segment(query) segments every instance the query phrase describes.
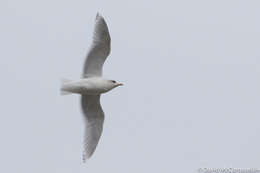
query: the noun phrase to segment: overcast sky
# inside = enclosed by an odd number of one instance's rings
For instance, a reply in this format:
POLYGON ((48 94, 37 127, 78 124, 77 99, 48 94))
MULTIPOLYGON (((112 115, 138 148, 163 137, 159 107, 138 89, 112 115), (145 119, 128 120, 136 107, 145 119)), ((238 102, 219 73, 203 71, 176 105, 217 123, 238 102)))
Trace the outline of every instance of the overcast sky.
POLYGON ((220 168, 228 167, 245 168, 259 168, 260 150, 260 90, 260 22, 260 2, 256 0, 181 0, 163 0, 159 1, 143 0, 120 1, 60 0, 0 0, 0 7, 0 65, 1 90, 0 129, 1 142, 0 155, 0 172, 11 173, 98 173, 102 172, 125 173, 175 173, 196 172, 199 167, 220 168), (86 164, 82 163, 83 122, 77 95, 59 96, 60 78, 76 79, 80 77, 85 56, 91 42, 95 16, 98 11, 103 15, 108 24, 112 40, 112 51, 104 66, 104 74, 108 78, 123 82, 125 85, 102 96, 101 100, 105 115, 104 129, 100 142, 94 155, 86 164))

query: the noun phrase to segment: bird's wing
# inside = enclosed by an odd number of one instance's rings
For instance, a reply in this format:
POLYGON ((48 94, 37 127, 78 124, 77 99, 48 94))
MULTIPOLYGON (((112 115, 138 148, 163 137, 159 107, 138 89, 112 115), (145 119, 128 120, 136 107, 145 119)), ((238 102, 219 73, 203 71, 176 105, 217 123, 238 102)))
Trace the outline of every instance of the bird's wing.
POLYGON ((84 116, 85 126, 84 144, 83 157, 83 161, 91 157, 91 156, 95 150, 101 135, 103 128, 104 117, 104 113, 100 104, 100 95, 82 95, 81 98, 81 105, 84 116))
POLYGON ((110 52, 110 43, 111 41, 109 32, 108 27, 104 19, 101 15, 97 14, 96 19, 96 20, 93 39, 91 47, 87 55, 87 57, 85 61, 83 72, 83 77, 100 76, 102 76, 102 68, 105 61, 110 52))

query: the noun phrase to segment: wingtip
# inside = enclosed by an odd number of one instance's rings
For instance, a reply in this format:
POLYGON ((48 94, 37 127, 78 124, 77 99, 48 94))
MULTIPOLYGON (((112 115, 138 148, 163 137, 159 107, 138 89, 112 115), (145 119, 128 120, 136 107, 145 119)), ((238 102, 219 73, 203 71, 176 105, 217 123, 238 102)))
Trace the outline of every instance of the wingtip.
POLYGON ((97 12, 96 16, 96 20, 99 20, 97 19, 102 18, 103 20, 103 15, 102 17, 101 13, 97 12))
POLYGON ((93 152, 90 154, 89 154, 85 152, 84 152, 82 156, 82 161, 83 163, 87 163, 90 158, 93 154, 93 152))
POLYGON ((102 17, 100 13, 98 12, 97 11, 96 18, 97 19, 100 17, 102 17))
POLYGON ((84 153, 82 157, 82 162, 85 163, 87 162, 88 158, 84 153))

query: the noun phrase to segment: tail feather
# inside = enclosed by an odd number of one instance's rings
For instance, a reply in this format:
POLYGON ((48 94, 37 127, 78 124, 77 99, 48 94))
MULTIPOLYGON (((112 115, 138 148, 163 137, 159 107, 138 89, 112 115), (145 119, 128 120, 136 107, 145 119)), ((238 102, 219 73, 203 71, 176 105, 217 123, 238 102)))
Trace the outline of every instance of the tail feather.
POLYGON ((65 90, 65 85, 70 82, 72 82, 72 80, 66 79, 61 79, 61 83, 60 92, 61 95, 65 95, 72 94, 71 92, 65 90))
POLYGON ((62 95, 68 95, 73 93, 66 91, 65 92, 62 88, 60 91, 61 96, 62 95))

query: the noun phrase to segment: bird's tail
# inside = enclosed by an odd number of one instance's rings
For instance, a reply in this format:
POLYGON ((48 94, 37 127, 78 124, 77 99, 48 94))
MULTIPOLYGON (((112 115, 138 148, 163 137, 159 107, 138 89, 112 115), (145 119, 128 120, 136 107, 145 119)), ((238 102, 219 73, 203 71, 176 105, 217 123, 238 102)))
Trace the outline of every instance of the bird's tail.
POLYGON ((72 83, 72 80, 66 79, 61 79, 61 83, 60 92, 61 95, 65 95, 72 94, 72 93, 66 90, 66 84, 70 83, 71 81, 72 83))

